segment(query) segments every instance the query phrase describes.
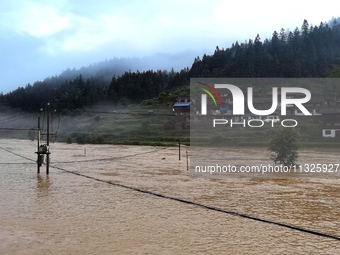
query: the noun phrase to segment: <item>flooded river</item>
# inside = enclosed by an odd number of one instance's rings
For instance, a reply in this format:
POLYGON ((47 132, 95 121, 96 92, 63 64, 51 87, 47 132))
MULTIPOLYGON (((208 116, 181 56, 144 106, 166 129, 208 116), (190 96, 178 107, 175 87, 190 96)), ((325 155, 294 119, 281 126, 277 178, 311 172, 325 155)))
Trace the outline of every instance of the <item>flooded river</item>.
MULTIPOLYGON (((45 165, 41 169, 41 174, 37 174, 35 159, 36 143, 31 141, 11 140, 0 140, 0 254, 185 254, 340 254, 340 240, 238 216, 241 214, 327 234, 331 236, 340 236, 340 179, 289 178, 285 179, 255 178, 229 178, 217 179, 191 178, 186 164, 185 153, 188 147, 182 147, 182 160, 178 161, 178 148, 139 146, 51 144, 51 163, 49 177, 45 173, 45 165), (218 208, 225 211, 212 210, 208 207, 218 208), (196 204, 184 203, 190 201, 196 204)), ((255 158, 270 162, 268 153, 265 148, 236 148, 229 151, 238 155, 237 160, 244 160, 250 154, 255 158)), ((314 150, 300 151, 301 160, 306 161, 310 158, 319 158, 323 155, 314 150)), ((339 160, 340 151, 332 150, 321 151, 333 162, 339 160)))

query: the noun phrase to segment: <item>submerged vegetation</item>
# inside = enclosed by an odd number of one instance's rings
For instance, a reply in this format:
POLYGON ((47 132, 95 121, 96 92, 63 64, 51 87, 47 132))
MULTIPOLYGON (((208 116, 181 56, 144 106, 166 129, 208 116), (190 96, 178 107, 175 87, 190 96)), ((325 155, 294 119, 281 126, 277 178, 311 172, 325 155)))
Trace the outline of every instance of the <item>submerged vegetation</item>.
POLYGON ((279 127, 269 142, 268 148, 272 153, 271 159, 277 164, 277 163, 281 164, 285 166, 295 166, 298 158, 298 150, 300 146, 300 134, 297 129, 291 128, 287 128, 279 127))

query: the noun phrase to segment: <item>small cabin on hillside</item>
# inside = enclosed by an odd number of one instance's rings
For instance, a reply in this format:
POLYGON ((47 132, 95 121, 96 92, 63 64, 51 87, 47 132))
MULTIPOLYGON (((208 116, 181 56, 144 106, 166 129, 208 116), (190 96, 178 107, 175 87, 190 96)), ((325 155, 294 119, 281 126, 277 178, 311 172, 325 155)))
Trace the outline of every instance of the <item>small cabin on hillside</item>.
POLYGON ((179 97, 177 102, 173 105, 173 110, 175 113, 175 115, 190 115, 190 108, 191 102, 190 97, 179 97))

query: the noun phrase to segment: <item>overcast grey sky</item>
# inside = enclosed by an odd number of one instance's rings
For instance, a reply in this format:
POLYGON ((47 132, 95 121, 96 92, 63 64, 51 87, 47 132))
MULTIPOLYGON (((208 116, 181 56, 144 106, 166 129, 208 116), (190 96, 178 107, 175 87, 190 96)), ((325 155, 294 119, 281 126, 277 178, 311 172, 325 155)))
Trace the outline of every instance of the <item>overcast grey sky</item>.
POLYGON ((260 0, 256 1, 202 0, 96 0, 0 0, 0 50, 1 54, 0 63, 0 91, 5 93, 47 77, 59 74, 68 68, 78 68, 97 62, 115 57, 141 57, 148 56, 158 53, 169 53, 173 54, 188 53, 193 54, 190 63, 183 63, 183 67, 190 66, 195 56, 203 53, 212 54, 217 45, 226 48, 236 41, 243 42, 249 38, 254 39, 258 32, 262 39, 270 38, 274 30, 278 31, 282 28, 293 30, 296 26, 300 28, 304 19, 308 20, 309 24, 319 25, 321 21, 328 21, 333 17, 340 17, 340 5, 337 1, 328 4, 288 0, 279 2, 275 1, 260 0))

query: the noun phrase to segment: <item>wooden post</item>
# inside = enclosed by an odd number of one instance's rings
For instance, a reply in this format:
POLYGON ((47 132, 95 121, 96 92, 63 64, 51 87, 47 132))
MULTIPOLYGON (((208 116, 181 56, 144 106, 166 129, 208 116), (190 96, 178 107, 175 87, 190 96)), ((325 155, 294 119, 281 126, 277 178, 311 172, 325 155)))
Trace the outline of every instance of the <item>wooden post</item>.
POLYGON ((189 170, 188 157, 188 151, 186 151, 186 155, 187 165, 187 172, 189 170))
POLYGON ((46 142, 47 146, 46 163, 46 173, 48 176, 49 172, 49 153, 50 155, 49 148, 49 141, 50 135, 49 131, 50 125, 50 117, 51 113, 49 108, 49 104, 48 102, 47 117, 47 137, 46 142))
POLYGON ((179 162, 181 159, 181 153, 180 144, 180 140, 179 142, 179 162))
POLYGON ((37 136, 37 172, 39 175, 40 171, 40 161, 39 163, 40 159, 39 149, 40 145, 40 117, 38 117, 38 121, 37 136))

